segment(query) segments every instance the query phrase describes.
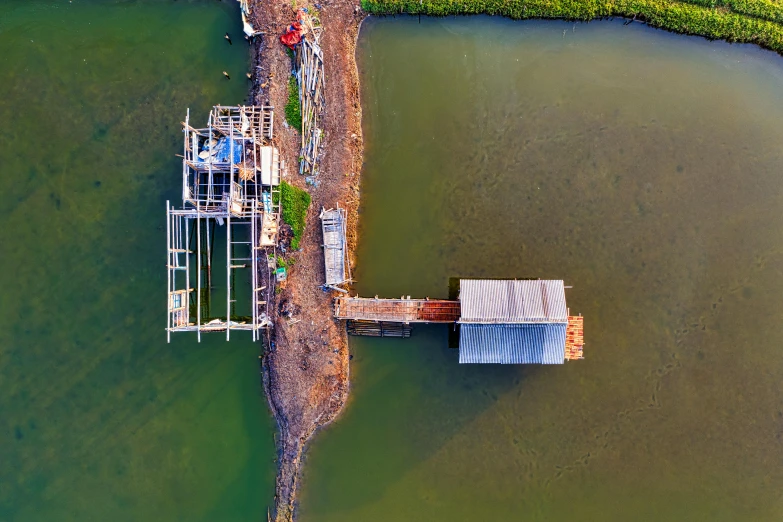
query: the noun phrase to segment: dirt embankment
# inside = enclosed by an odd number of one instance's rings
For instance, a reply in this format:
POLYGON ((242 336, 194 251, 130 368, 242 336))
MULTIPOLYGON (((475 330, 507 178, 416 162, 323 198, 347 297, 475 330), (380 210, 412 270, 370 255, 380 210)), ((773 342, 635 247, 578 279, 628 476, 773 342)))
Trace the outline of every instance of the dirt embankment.
MULTIPOLYGON (((296 263, 290 270, 286 287, 277 298, 278 312, 273 337, 274 346, 264 359, 264 380, 270 403, 279 425, 278 449, 279 457, 274 521, 292 521, 303 449, 315 430, 334 419, 345 404, 348 392, 349 356, 345 330, 332 317, 332 294, 323 291, 324 274, 321 231, 318 217, 321 207, 334 208, 337 203, 348 211, 349 249, 353 253, 356 242, 355 228, 359 198, 359 177, 362 161, 361 113, 355 57, 356 34, 364 14, 355 2, 326 0, 317 11, 323 27, 321 42, 325 64, 325 108, 320 121, 325 134, 322 144, 321 166, 317 187, 308 186, 312 199, 300 252, 295 254, 296 263)), ((287 97, 287 82, 291 72, 291 61, 277 37, 296 19, 292 2, 252 0, 252 23, 263 35, 253 44, 251 101, 257 104, 270 104, 275 107, 275 140, 285 164, 287 182, 304 188, 304 177, 298 174, 299 132, 284 125, 284 108, 287 97)), ((296 2, 297 6, 313 9, 313 5, 296 2)))

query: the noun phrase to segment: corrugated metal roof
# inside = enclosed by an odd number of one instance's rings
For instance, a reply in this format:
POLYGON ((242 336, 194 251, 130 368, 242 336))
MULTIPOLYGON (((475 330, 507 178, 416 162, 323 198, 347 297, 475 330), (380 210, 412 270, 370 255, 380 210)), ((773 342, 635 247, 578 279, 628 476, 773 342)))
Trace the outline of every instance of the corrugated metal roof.
POLYGON ((566 325, 561 323, 535 324, 496 325, 464 324, 460 326, 459 363, 532 364, 563 364, 565 359, 566 325))
POLYGON ((565 298, 564 284, 562 280, 490 280, 460 279, 461 323, 508 324, 535 322, 557 322, 567 323, 568 316, 565 298))

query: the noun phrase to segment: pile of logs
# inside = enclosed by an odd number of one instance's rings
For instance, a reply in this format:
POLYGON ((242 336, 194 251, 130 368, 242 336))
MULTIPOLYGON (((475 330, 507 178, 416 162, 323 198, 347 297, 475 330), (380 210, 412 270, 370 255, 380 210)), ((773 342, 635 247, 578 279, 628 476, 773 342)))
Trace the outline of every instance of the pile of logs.
POLYGON ((310 15, 300 17, 304 29, 301 44, 297 47, 296 56, 297 69, 296 73, 299 89, 302 119, 300 161, 299 173, 304 175, 313 176, 317 174, 317 162, 322 135, 322 131, 319 126, 318 117, 324 105, 324 88, 323 53, 319 45, 321 33, 321 28, 310 15))

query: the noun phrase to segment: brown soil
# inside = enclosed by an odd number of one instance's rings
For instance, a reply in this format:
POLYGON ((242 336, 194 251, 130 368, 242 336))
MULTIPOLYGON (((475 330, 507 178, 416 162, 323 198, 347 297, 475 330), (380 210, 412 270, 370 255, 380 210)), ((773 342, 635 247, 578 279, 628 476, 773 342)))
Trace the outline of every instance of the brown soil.
MULTIPOLYGON (((305 446, 316 430, 336 418, 346 401, 349 385, 349 357, 345 328, 332 318, 332 292, 324 292, 320 287, 325 281, 319 213, 322 207, 333 208, 338 204, 348 211, 348 231, 349 251, 353 253, 356 242, 357 209, 359 201, 359 177, 362 160, 361 112, 355 56, 355 45, 359 24, 365 15, 358 7, 358 1, 323 1, 319 15, 323 28, 321 40, 325 63, 325 108, 320 121, 325 132, 317 187, 305 187, 304 178, 298 174, 299 132, 284 125, 284 112, 291 61, 277 38, 296 17, 292 2, 252 0, 253 25, 264 34, 253 45, 253 85, 250 102, 275 106, 275 141, 285 163, 286 181, 310 191, 312 202, 300 251, 292 255, 297 259, 277 303, 278 312, 272 337, 274 345, 264 357, 264 384, 280 431, 278 439, 279 461, 274 521, 291 521, 293 517, 302 454, 305 446)), ((312 5, 297 1, 296 6, 313 9, 312 5)))

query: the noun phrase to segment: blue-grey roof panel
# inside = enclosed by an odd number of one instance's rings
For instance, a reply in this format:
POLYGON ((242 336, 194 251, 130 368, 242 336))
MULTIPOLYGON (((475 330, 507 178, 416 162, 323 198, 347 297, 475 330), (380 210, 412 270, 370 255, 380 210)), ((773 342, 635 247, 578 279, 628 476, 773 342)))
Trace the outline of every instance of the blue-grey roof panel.
POLYGON ((459 363, 534 364, 563 364, 565 359, 566 325, 561 323, 500 325, 468 324, 463 323, 460 327, 459 363))

